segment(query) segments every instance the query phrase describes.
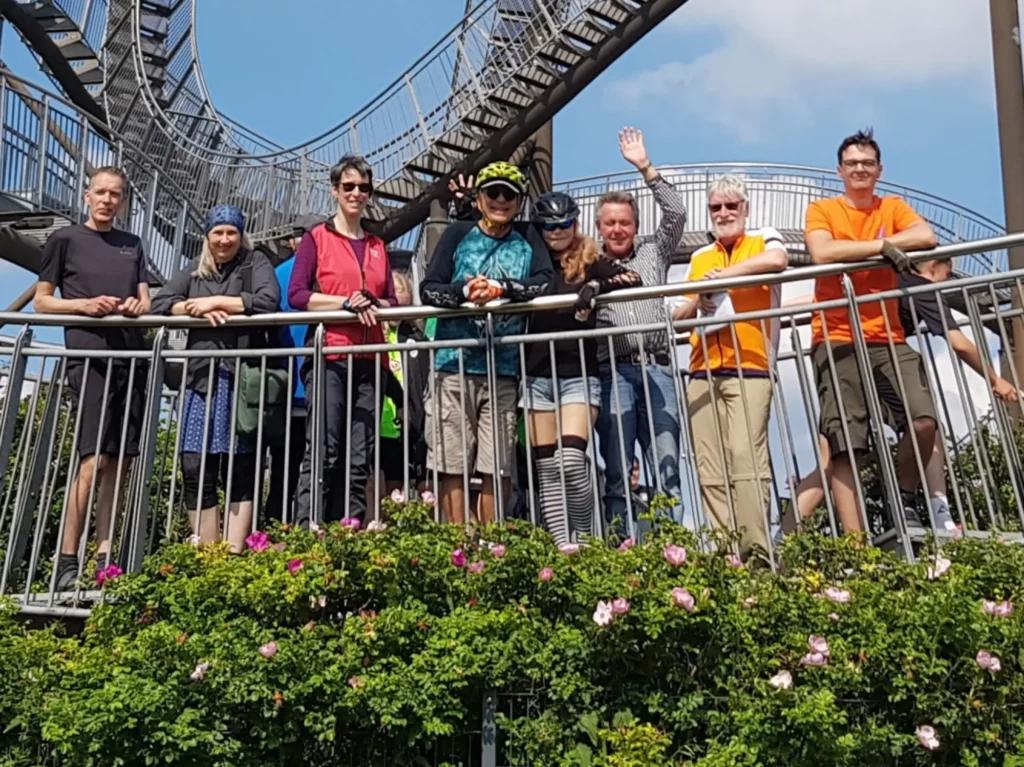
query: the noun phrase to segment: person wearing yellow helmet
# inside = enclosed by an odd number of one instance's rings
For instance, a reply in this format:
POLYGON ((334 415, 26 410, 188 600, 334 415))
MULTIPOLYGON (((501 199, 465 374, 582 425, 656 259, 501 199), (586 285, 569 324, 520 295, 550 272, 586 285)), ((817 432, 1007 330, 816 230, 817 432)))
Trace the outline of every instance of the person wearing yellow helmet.
MULTIPOLYGON (((518 351, 512 344, 493 348, 494 386, 489 386, 487 347, 476 344, 462 348, 440 348, 435 354, 435 380, 426 415, 427 465, 440 475, 440 505, 450 522, 463 523, 468 494, 464 479, 473 474, 483 475, 484 485, 477 506, 477 518, 485 524, 496 518, 494 476, 502 477, 502 499, 511 498, 510 477, 514 452, 519 369, 518 351)), ((455 221, 447 227, 430 259, 419 290, 424 304, 453 309, 467 303, 482 306, 497 298, 526 302, 548 291, 554 275, 547 247, 534 226, 515 222, 522 208, 527 179, 519 168, 507 162, 494 162, 476 174, 475 198, 480 217, 477 221, 455 221)), ((480 315, 437 319, 435 340, 474 340, 487 338, 488 324, 480 315)), ((489 325, 494 336, 524 333, 526 319, 522 314, 493 314, 489 325)))

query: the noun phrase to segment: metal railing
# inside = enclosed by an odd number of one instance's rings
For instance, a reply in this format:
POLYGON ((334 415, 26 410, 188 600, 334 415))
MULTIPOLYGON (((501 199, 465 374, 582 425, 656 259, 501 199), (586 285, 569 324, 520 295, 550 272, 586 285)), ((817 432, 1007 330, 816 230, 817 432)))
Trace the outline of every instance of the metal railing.
POLYGON ((76 223, 85 219, 84 194, 92 170, 105 165, 123 166, 129 177, 128 194, 120 227, 141 236, 151 268, 165 279, 198 253, 204 217, 192 206, 187 195, 153 162, 148 160, 125 139, 58 96, 9 73, 0 73, 0 194, 27 212, 48 212, 76 223))
MULTIPOLYGON (((271 520, 339 519, 362 513, 364 524, 382 518, 382 497, 433 493, 438 522, 521 516, 548 527, 560 543, 593 535, 643 535, 647 522, 638 515, 657 494, 676 498, 660 511, 691 527, 715 526, 743 534, 734 543, 745 557, 753 550, 773 565, 776 536, 797 476, 823 475, 835 466, 816 443, 820 401, 804 326, 813 314, 833 323, 836 309, 854 319, 880 300, 903 299, 913 312, 931 295, 958 293, 968 314, 943 330, 947 350, 959 325, 976 339, 983 366, 995 366, 994 342, 1006 349, 1022 311, 996 300, 997 289, 1024 297, 1024 269, 869 295, 856 295, 845 264, 789 270, 770 279, 780 283, 841 275, 844 297, 829 302, 734 315, 720 331, 736 339, 739 326, 779 324, 785 332, 773 365, 758 375, 737 375, 745 416, 743 435, 765 434, 768 462, 753 469, 757 508, 728 501, 729 521, 709 516, 703 461, 729 466, 748 437, 730 441, 720 425, 696 431, 698 370, 690 370, 686 345, 692 333, 723 319, 670 320, 648 326, 591 329, 571 333, 495 332, 496 320, 570 308, 574 295, 545 296, 528 303, 444 310, 421 306, 382 310, 379 316, 399 329, 399 341, 334 347, 327 331, 354 321, 345 311, 231 317, 225 331, 309 326, 305 347, 173 350, 166 344, 171 330, 205 327, 190 317, 145 316, 136 320, 74 317, 75 327, 156 329, 143 348, 126 351, 74 350, 32 343, 32 327, 71 325, 67 316, 0 314, 0 323, 23 328, 1 351, 0 466, 4 469, 0 497, 0 594, 15 596, 29 613, 82 613, 96 596, 93 571, 113 562, 131 572, 164 540, 225 538, 238 548, 246 534, 271 520), (455 340, 407 340, 400 334, 426 318, 469 320, 472 331, 455 340), (567 439, 566 398, 600 413, 577 441, 567 439), (664 341, 663 351, 650 346, 634 359, 614 358, 612 337, 625 335, 664 341), (557 361, 578 348, 588 385, 559 378, 557 361), (286 393, 302 377, 307 398, 271 400, 270 368, 286 393), (545 436, 535 414, 546 395, 554 404, 555 436, 545 436), (75 552, 73 577, 60 587, 60 546, 69 539, 75 552), (82 470, 82 457, 107 452, 108 478, 82 470), (238 405, 265 415, 243 434, 238 405), (490 430, 495 448, 465 461, 490 430), (612 352, 589 370, 588 345, 612 352), (516 438, 513 418, 525 407, 531 413, 516 438), (392 370, 403 372, 400 392, 388 384, 392 370), (555 372, 529 376, 538 359, 555 372), (235 505, 221 515, 217 491, 235 505), (562 460, 543 465, 545 446, 562 460), (744 536, 753 530, 759 544, 752 549, 744 536), (272 413, 277 412, 281 433, 272 433, 272 413), (377 427, 393 417, 389 436, 377 427), (225 444, 204 451, 213 436, 225 444), (103 433, 117 448, 103 450, 103 433)), ((819 520, 807 519, 833 534, 865 529, 878 545, 894 546, 912 558, 923 538, 993 534, 1019 539, 1024 525, 1024 480, 1014 411, 988 392, 990 386, 914 328, 908 343, 920 351, 920 382, 899 371, 889 393, 878 390, 875 354, 897 354, 891 326, 884 343, 870 349, 857 332, 852 345, 822 344, 834 386, 860 374, 872 448, 856 455, 856 504, 851 517, 824 491, 819 520), (893 452, 910 419, 893 418, 893 398, 905 408, 925 395, 939 433, 927 451, 893 452), (903 517, 907 483, 934 496, 938 475, 946 485, 954 531, 925 508, 923 524, 903 517)), ((740 278, 635 288, 602 296, 601 303, 672 297, 766 284, 763 274, 740 278)), ((1024 243, 1024 234, 941 247, 916 258, 965 256, 1024 243)), ((1024 384, 1012 369, 1003 375, 1018 392, 1024 384)), ((696 335, 706 358, 711 335, 696 335)), ((886 263, 873 260, 862 269, 887 269, 886 263)), ((840 393, 839 410, 855 406, 840 393)))

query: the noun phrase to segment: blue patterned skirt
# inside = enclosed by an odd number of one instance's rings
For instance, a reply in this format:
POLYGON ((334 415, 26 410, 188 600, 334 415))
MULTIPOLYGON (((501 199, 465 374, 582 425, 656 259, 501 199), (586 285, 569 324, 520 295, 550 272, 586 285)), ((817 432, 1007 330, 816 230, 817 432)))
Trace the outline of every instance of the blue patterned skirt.
MULTIPOLYGON (((186 390, 182 423, 181 452, 222 454, 230 452, 231 441, 233 383, 233 375, 230 369, 224 365, 220 365, 217 370, 213 393, 208 405, 206 396, 190 389, 186 390), (207 448, 203 449, 204 416, 209 413, 209 430, 207 434, 207 448)), ((235 453, 251 453, 255 449, 252 441, 236 433, 235 438, 235 453)))

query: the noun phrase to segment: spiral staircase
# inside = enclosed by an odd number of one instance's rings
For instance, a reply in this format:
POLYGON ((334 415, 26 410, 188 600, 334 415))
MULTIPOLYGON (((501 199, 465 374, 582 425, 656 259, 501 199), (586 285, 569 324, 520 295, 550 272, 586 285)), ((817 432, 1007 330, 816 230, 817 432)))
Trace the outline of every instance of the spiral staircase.
POLYGON ((510 155, 616 59, 683 4, 686 0, 487 0, 479 4, 374 100, 334 127, 296 147, 281 147, 232 121, 215 108, 205 86, 195 35, 195 0, 0 0, 0 8, 39 58, 40 65, 96 130, 110 136, 111 150, 129 169, 135 198, 151 206, 142 214, 156 239, 172 244, 195 237, 195 209, 226 201, 243 208, 256 239, 272 239, 287 232, 297 213, 330 209, 329 167, 348 151, 365 155, 375 168, 376 192, 370 213, 374 228, 388 241, 408 245, 415 229, 428 215, 431 201, 446 198, 448 178, 510 155))

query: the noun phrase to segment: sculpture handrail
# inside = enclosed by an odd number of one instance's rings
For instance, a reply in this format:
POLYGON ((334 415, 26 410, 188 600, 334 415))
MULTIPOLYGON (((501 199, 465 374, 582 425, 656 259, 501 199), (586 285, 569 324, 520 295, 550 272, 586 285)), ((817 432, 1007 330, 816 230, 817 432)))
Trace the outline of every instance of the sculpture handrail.
MULTIPOLYGON (((621 302, 674 297, 700 292, 715 292, 734 288, 780 284, 848 273, 851 269, 850 262, 788 269, 774 275, 751 275, 731 278, 682 282, 625 289, 597 297, 598 303, 621 302)), ((498 314, 531 312, 572 307, 576 300, 575 294, 545 295, 522 304, 500 301, 481 307, 473 306, 451 309, 423 306, 383 308, 378 311, 382 322, 493 313, 498 314)), ((42 326, 63 326, 72 322, 77 326, 130 327, 170 327, 178 329, 209 326, 208 320, 181 316, 146 315, 138 318, 110 317, 98 318, 52 314, 32 314, 30 324, 42 326)), ((321 323, 356 322, 356 314, 340 311, 282 312, 249 316, 235 315, 228 318, 227 323, 242 326, 265 325, 313 325, 321 323)), ((950 258, 983 253, 991 250, 1024 246, 1024 232, 986 239, 952 244, 910 254, 915 262, 938 258, 950 258)), ((947 282, 950 287, 972 284, 981 284, 987 280, 1004 282, 1015 277, 1016 272, 1001 272, 947 282)), ((888 263, 879 257, 856 263, 856 270, 888 268, 888 263)), ((25 324, 28 316, 20 313, 0 312, 0 323, 25 324)), ((864 300, 877 300, 877 294, 873 294, 864 300)), ((816 304, 819 309, 832 304, 816 304)))
MULTIPOLYGON (((729 170, 744 170, 789 171, 811 175, 823 175, 839 183, 834 171, 826 168, 796 164, 776 163, 745 162, 719 162, 657 165, 659 172, 665 174, 712 169, 723 173, 729 170)), ((879 181, 879 188, 883 191, 898 191, 904 196, 921 198, 948 206, 960 212, 969 214, 974 218, 1000 232, 1006 231, 1002 225, 987 217, 944 197, 913 187, 883 179, 879 181)), ((621 179, 642 184, 636 176, 635 170, 630 169, 615 172, 575 178, 554 182, 555 189, 572 194, 574 189, 587 186, 607 186, 621 179)))

